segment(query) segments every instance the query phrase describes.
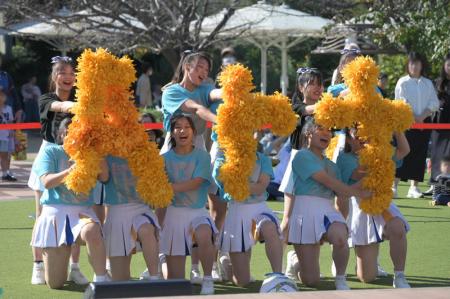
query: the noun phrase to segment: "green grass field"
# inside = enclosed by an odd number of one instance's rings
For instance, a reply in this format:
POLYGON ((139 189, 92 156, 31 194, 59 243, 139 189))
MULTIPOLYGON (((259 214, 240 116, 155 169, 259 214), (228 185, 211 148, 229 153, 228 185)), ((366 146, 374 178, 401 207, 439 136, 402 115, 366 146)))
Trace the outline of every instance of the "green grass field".
MULTIPOLYGON (((395 202, 409 221, 412 230, 408 233, 408 251, 406 273, 408 279, 412 287, 429 287, 450 286, 450 207, 429 207, 429 199, 397 199, 395 202)), ((0 249, 0 290, 0 298, 3 290, 3 298, 80 298, 85 287, 68 284, 62 290, 51 290, 45 286, 34 286, 30 284, 32 264, 32 257, 29 244, 33 220, 28 216, 34 214, 34 204, 32 200, 0 202, 0 238, 2 242, 0 249)), ((246 289, 237 287, 229 283, 216 284, 216 294, 252 292, 258 292, 265 273, 270 272, 269 264, 264 254, 264 246, 259 244, 253 249, 252 263, 251 267, 253 276, 258 280, 246 289)), ((352 251, 348 268, 348 279, 350 287, 354 289, 371 288, 391 288, 392 276, 380 279, 371 284, 363 284, 355 279, 355 258, 352 251)), ((318 290, 334 290, 333 280, 330 276, 331 257, 330 246, 324 245, 321 252, 321 273, 325 276, 318 290)), ((381 244, 380 259, 381 265, 392 274, 392 265, 390 261, 388 242, 381 244)), ((144 269, 144 261, 141 254, 136 254, 132 262, 132 275, 137 278, 144 269)), ((93 274, 90 267, 83 246, 80 264, 83 272, 91 279, 93 274)), ((282 211, 283 203, 270 202, 270 206, 277 211, 282 211)), ((403 184, 400 189, 400 197, 405 195, 407 187, 403 184)), ((312 290, 305 287, 299 282, 299 290, 312 290)), ((195 288, 195 292, 199 293, 199 288, 195 288)), ((187 265, 186 270, 191 266, 187 265)))

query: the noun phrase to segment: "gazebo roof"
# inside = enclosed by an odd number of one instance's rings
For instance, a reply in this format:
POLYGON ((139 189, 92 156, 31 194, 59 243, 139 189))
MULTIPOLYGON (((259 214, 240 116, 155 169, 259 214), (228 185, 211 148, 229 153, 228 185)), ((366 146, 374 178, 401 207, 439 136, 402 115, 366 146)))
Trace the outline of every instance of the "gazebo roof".
MULTIPOLYGON (((266 4, 265 1, 260 1, 256 4, 238 9, 237 9, 227 22, 220 34, 224 35, 242 32, 243 35, 249 35, 255 37, 268 36, 266 37, 284 35, 288 36, 311 35, 321 35, 324 27, 333 23, 332 21, 321 17, 311 15, 304 12, 293 9, 286 5, 277 6, 266 4)), ((202 32, 211 32, 223 18, 223 13, 219 13, 205 18, 202 23, 202 32)))

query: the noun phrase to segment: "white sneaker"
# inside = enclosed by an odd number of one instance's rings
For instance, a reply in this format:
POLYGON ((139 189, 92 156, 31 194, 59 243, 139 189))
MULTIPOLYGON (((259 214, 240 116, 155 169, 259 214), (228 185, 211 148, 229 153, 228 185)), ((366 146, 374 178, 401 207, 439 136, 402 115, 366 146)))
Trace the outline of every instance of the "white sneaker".
POLYGON ((190 275, 190 280, 191 284, 202 285, 203 279, 203 277, 201 275, 199 270, 192 269, 190 275))
POLYGON ((292 251, 288 251, 287 256, 287 261, 285 273, 285 276, 292 280, 298 280, 298 278, 297 274, 299 270, 299 261, 297 256, 294 250, 290 250, 292 251))
POLYGON ((377 264, 377 272, 378 270, 377 276, 380 277, 387 277, 388 275, 388 273, 380 266, 382 265, 377 264))
POLYGON ((224 281, 229 281, 231 278, 229 271, 231 263, 230 259, 228 255, 229 254, 224 254, 219 257, 219 262, 218 267, 219 265, 219 271, 223 282, 224 281))
POLYGON ((67 279, 69 281, 73 281, 75 284, 80 285, 85 285, 89 283, 89 281, 81 271, 79 268, 71 268, 67 279))
POLYGON ((203 281, 201 284, 201 290, 200 294, 203 295, 213 295, 214 293, 214 282, 212 278, 205 278, 207 279, 203 279, 203 281))
POLYGON ((93 277, 93 282, 108 282, 112 281, 111 277, 109 275, 107 271, 105 274, 106 275, 101 275, 97 276, 95 273, 93 277))
POLYGON ((220 274, 219 267, 216 261, 215 263, 214 261, 213 265, 211 275, 214 282, 221 282, 222 280, 222 278, 220 274))
POLYGON ((336 277, 335 280, 335 284, 336 290, 350 290, 350 288, 347 284, 345 276, 341 276, 343 277, 336 277))
POLYGON ((394 276, 393 285, 394 288, 411 288, 405 277, 403 273, 399 274, 394 276))
POLYGON ((407 194, 407 198, 422 198, 423 196, 423 195, 419 188, 415 187, 410 187, 407 194))
POLYGON ((31 280, 31 284, 36 285, 41 285, 46 283, 45 280, 45 276, 44 263, 42 262, 40 263, 33 263, 32 276, 31 280))
POLYGON ((146 268, 140 275, 139 279, 142 280, 147 280, 151 277, 150 276, 148 269, 146 268))

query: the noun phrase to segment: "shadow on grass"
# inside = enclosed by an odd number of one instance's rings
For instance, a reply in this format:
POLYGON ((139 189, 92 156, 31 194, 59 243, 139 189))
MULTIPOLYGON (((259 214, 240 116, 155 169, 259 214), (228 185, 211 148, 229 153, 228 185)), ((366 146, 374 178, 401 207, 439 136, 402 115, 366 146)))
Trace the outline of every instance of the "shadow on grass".
POLYGON ((449 287, 450 285, 450 278, 440 277, 417 276, 409 276, 408 274, 407 278, 412 287, 449 287))
POLYGON ((31 230, 34 228, 32 227, 0 227, 0 230, 31 230))
POLYGON ((78 285, 73 282, 69 282, 69 281, 65 283, 65 284, 61 290, 84 293, 88 285, 78 285))
POLYGON ((433 210, 437 208, 433 207, 416 207, 404 205, 395 205, 399 208, 408 209, 414 209, 429 210, 433 210))

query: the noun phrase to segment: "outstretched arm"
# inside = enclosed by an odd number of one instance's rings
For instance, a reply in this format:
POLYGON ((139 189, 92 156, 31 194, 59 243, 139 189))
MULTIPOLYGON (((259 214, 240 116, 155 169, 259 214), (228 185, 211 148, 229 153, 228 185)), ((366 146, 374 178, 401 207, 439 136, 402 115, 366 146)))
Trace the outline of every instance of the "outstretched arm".
POLYGON ((189 99, 185 101, 181 107, 182 111, 191 113, 195 113, 197 115, 202 119, 206 121, 210 121, 211 122, 216 123, 217 119, 216 115, 213 113, 207 108, 190 99, 189 99))
POLYGON ((354 196, 362 198, 366 198, 371 196, 370 192, 359 188, 359 184, 356 184, 349 186, 343 183, 337 179, 329 175, 323 170, 312 174, 312 178, 318 182, 324 185, 328 188, 334 191, 338 196, 345 197, 349 197, 354 196))
POLYGON ((222 99, 222 89, 215 89, 211 90, 211 91, 209 95, 210 100, 213 102, 217 101, 222 99))

